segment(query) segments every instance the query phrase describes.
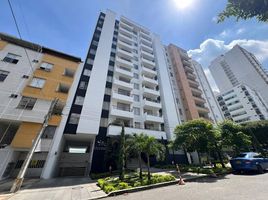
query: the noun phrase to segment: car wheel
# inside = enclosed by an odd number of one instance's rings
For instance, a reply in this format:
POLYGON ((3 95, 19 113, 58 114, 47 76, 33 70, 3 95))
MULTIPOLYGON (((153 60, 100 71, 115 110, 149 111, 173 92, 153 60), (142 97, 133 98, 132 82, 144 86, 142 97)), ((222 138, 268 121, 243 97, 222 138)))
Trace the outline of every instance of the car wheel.
POLYGON ((263 174, 264 172, 264 171, 261 165, 257 165, 257 169, 260 174, 263 174))

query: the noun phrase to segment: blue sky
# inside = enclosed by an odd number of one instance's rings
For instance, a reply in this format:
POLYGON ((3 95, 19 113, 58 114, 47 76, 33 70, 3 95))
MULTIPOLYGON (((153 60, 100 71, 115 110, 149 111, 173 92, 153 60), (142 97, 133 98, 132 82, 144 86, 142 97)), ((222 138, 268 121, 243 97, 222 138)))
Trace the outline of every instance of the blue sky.
MULTIPOLYGON (((206 68, 214 57, 228 50, 235 44, 240 44, 252 52, 256 54, 264 66, 268 66, 268 24, 258 22, 254 20, 241 21, 237 22, 233 19, 227 19, 224 23, 218 24, 214 21, 217 14, 224 9, 227 0, 191 0, 193 4, 184 9, 178 9, 173 0, 67 0, 11 0, 23 38, 24 39, 61 51, 80 57, 84 60, 89 45, 99 12, 110 9, 135 21, 147 27, 161 36, 162 40, 165 44, 173 43, 187 50, 196 59, 206 68)), ((0 0, 0 6, 1 10, 0 15, 0 32, 18 36, 15 26, 8 4, 7 0, 0 0)))

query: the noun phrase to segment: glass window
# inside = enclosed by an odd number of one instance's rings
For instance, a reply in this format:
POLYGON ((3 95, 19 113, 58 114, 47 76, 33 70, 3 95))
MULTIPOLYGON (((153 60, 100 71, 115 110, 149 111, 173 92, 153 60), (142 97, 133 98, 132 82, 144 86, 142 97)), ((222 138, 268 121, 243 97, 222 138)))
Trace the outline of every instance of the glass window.
POLYGON ((134 84, 134 89, 138 89, 139 91, 139 84, 135 83, 134 84))
POLYGON ((17 107, 19 109, 23 109, 32 110, 37 100, 36 98, 27 97, 23 96, 20 101, 17 107))
POLYGON ((0 82, 3 82, 5 80, 9 73, 8 71, 0 70, 0 82))
POLYGON ((100 127, 107 127, 108 125, 108 118, 101 118, 100 123, 100 127))
POLYGON ((91 70, 87 69, 85 69, 83 73, 83 75, 88 76, 92 75, 91 74, 91 70))
POLYGON ((90 58, 88 58, 87 61, 87 63, 93 65, 94 60, 90 58))
POLYGON ((136 115, 140 115, 140 108, 134 107, 133 108, 135 116, 136 115))
POLYGON ((102 109, 105 110, 109 110, 110 103, 105 101, 103 103, 102 109))
POLYGON ((55 132, 57 127, 55 126, 47 126, 44 131, 43 136, 42 134, 42 138, 49 139, 53 139, 55 132))
POLYGON ((135 122, 135 128, 141 128, 141 123, 139 122, 135 122))
POLYGON ((139 74, 135 73, 134 72, 134 77, 135 79, 139 79, 139 74))
POLYGON ((65 68, 64 75, 70 77, 74 77, 75 73, 75 70, 67 68, 65 68))
POLYGON ((138 71, 138 67, 139 68, 137 64, 134 64, 134 69, 137 69, 138 71))
POLYGON ((87 88, 87 82, 83 81, 81 81, 79 85, 79 89, 86 90, 87 88))
POLYGON ((51 69, 52 69, 54 65, 50 63, 44 62, 42 62, 40 66, 40 69, 47 71, 51 71, 51 69))
POLYGON ((80 114, 74 113, 72 113, 69 120, 69 124, 78 124, 80 116, 80 114))
POLYGON ((5 62, 14 63, 12 64, 17 64, 19 60, 17 58, 21 56, 14 54, 10 53, 9 52, 3 60, 5 62))
POLYGON ((45 83, 45 79, 38 78, 34 77, 31 82, 30 85, 31 87, 42 88, 43 88, 43 87, 45 83))
POLYGON ((140 100, 139 95, 133 95, 134 101, 139 102, 140 100))
POLYGON ((112 82, 113 77, 111 76, 107 76, 107 82, 112 82))
POLYGON ((81 105, 82 106, 85 98, 81 96, 76 96, 75 103, 77 105, 81 105))

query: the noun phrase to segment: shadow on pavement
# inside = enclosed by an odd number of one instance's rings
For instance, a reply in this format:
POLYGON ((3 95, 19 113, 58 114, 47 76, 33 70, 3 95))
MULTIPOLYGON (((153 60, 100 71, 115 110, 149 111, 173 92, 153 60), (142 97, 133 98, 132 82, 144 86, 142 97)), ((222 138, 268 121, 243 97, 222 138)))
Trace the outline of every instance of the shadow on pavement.
MULTIPOLYGON (((50 188, 65 187, 72 186, 75 188, 79 186, 80 185, 92 183, 96 182, 92 180, 88 177, 65 177, 63 178, 43 179, 25 179, 23 184, 21 188, 21 190, 26 189, 33 189, 50 188)), ((0 194, 10 193, 9 192, 9 191, 13 183, 14 179, 9 179, 2 182, 0 182, 0 194)))
MULTIPOLYGON (((240 172, 234 172, 231 174, 242 176, 256 176, 261 175, 263 174, 256 172, 258 171, 242 171, 240 172)), ((265 171, 264 172, 264 173, 268 173, 268 170, 267 170, 265 171)))

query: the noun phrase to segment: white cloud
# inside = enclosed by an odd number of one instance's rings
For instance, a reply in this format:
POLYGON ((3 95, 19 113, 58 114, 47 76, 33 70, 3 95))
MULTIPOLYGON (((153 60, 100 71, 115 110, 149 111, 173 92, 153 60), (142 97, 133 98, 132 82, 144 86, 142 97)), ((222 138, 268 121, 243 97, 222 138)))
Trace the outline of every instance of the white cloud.
POLYGON ((207 39, 201 43, 199 48, 190 50, 189 49, 188 53, 191 57, 199 62, 205 69, 213 89, 217 90, 214 83, 213 83, 211 75, 206 68, 209 66, 210 62, 220 55, 223 54, 237 44, 238 44, 244 48, 251 52, 258 58, 260 62, 268 62, 268 40, 248 40, 244 39, 234 40, 228 44, 225 44, 225 42, 221 40, 211 39, 207 39))
POLYGON ((239 28, 236 32, 237 35, 241 34, 245 32, 245 28, 239 28))

